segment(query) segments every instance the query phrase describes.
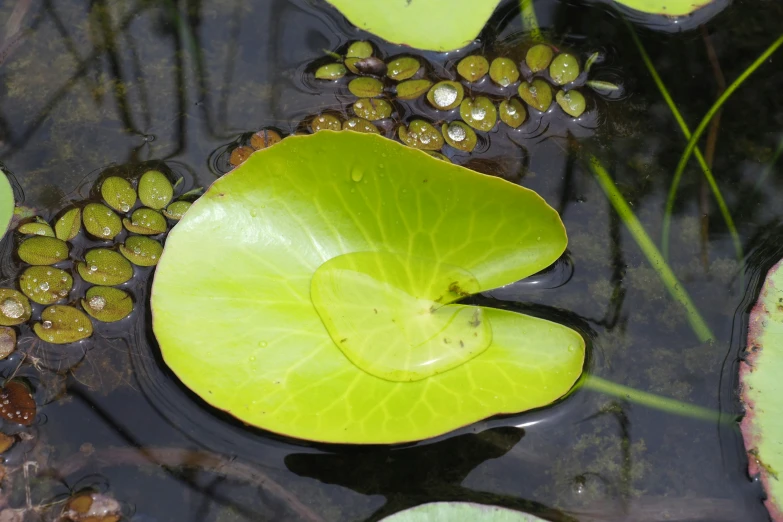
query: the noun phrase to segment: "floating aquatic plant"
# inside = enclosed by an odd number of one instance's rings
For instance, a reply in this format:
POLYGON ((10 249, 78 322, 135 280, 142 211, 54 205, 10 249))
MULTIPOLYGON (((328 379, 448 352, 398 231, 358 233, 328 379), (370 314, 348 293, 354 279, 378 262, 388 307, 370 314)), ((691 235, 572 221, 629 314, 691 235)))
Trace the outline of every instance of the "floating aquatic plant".
POLYGON ((427 522, 444 521, 499 522, 544 522, 544 520, 529 514, 501 507, 467 502, 432 502, 404 510, 384 518, 381 522, 427 522))
POLYGON ((0 169, 0 237, 4 236, 10 225, 14 212, 14 197, 12 188, 5 174, 0 169))
POLYGON ((297 438, 339 443, 397 443, 436 436, 495 414, 518 412, 547 405, 566 394, 582 372, 585 343, 575 331, 551 322, 511 312, 457 303, 467 296, 519 280, 550 265, 566 247, 565 231, 557 213, 532 191, 443 162, 375 135, 324 131, 311 136, 294 136, 252 155, 242 166, 217 181, 193 206, 169 236, 155 276, 151 300, 154 330, 166 363, 188 387, 212 405, 254 426, 297 438))

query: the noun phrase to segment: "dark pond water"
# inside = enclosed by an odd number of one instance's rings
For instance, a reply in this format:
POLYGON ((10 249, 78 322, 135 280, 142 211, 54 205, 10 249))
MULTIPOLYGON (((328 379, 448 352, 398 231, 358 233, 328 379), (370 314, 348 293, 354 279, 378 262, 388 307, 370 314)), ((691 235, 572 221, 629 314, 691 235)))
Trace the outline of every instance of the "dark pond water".
MULTIPOLYGON (((108 492, 122 502, 130 520, 141 521, 374 520, 408 506, 443 499, 475 500, 523 509, 552 520, 625 520, 764 521, 763 490, 746 475, 747 461, 734 417, 741 411, 735 394, 737 362, 744 346, 746 316, 768 267, 781 256, 783 164, 769 166, 783 138, 783 55, 777 53, 725 104, 714 153, 714 173, 738 226, 747 258, 738 264, 728 232, 694 164, 687 168, 673 218, 671 266, 717 337, 715 343, 700 343, 676 305, 564 135, 570 128, 561 122, 546 133, 521 136, 514 145, 491 135, 483 156, 485 168, 537 191, 561 213, 570 237, 568 254, 551 271, 480 298, 482 302, 556 319, 577 328, 590 340, 589 371, 611 381, 724 412, 725 424, 672 415, 583 389, 547 410, 485 421, 434 441, 390 449, 313 446, 248 429, 200 404, 166 370, 157 353, 146 307, 151 270, 139 270, 130 287, 138 304, 132 316, 118 326, 104 327, 76 353, 35 345, 29 330, 22 330, 22 345, 40 364, 19 370, 35 385, 41 421, 28 432, 34 437, 9 452, 0 501, 47 519, 45 505, 85 486, 108 492)), ((90 197, 92 185, 107 168, 157 160, 185 179, 184 189, 208 185, 227 168, 226 151, 253 131, 269 125, 290 134, 305 116, 340 104, 339 96, 315 91, 301 76, 311 63, 352 40, 366 38, 322 2, 211 0, 166 1, 30 0, 22 25, 23 36, 0 57, 0 156, 25 204, 48 220, 67 205, 90 197)), ((606 9, 552 0, 535 3, 542 24, 552 38, 584 54, 599 50, 607 57, 601 68, 608 79, 621 79, 627 93, 620 101, 598 101, 593 123, 599 130, 581 132, 583 146, 601 156, 653 239, 658 240, 669 181, 686 142, 644 66, 623 22, 606 9)), ((779 35, 783 3, 759 0, 737 1, 700 30, 675 35, 642 30, 640 35, 685 119, 693 129, 716 97, 717 85, 704 34, 730 82, 779 35)), ((511 52, 524 39, 515 1, 503 3, 476 48, 511 52)), ((21 268, 10 236, 1 243, 4 286, 13 286, 21 268)), ((0 29, 9 21, 17 1, 0 4, 0 29)), ((439 68, 454 57, 429 53, 426 58, 439 68)), ((7 377, 19 363, 16 356, 0 367, 7 377)), ((372 38, 388 56, 401 50, 372 38)))

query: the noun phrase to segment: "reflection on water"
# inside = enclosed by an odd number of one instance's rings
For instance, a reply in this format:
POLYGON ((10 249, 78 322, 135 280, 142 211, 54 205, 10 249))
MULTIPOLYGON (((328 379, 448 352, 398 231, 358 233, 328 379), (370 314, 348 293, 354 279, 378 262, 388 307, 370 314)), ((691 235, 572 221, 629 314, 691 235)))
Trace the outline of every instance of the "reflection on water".
MULTIPOLYGON (((86 487, 115 496, 131 521, 367 520, 425 501, 460 498, 510 505, 556 520, 766 520, 759 487, 747 477, 745 455, 736 429, 660 413, 585 390, 546 410, 486 421, 437 440, 402 448, 352 448, 309 445, 254 431, 205 407, 163 367, 149 327, 147 274, 130 283, 139 305, 126 323, 101 330, 77 356, 38 346, 44 365, 23 364, 17 375, 31 381, 39 407, 39 421, 7 456, 0 505, 35 512, 86 487)), ((0 155, 26 205, 48 219, 70 203, 86 198, 101 172, 114 165, 161 159, 191 187, 206 186, 225 169, 222 152, 251 132, 268 125, 290 134, 305 116, 340 104, 308 89, 299 74, 328 50, 365 37, 319 0, 244 2, 233 0, 144 1, 24 0, 0 4, 0 77, 0 155)), ((590 370, 606 379, 729 413, 738 413, 734 391, 737 358, 743 347, 743 323, 766 268, 779 258, 780 230, 781 166, 769 167, 783 127, 780 68, 765 66, 725 106, 713 169, 740 231, 747 253, 748 288, 741 288, 729 236, 712 203, 701 197, 702 183, 696 167, 686 171, 673 222, 672 267, 717 336, 716 343, 699 345, 688 324, 589 174, 563 140, 538 138, 491 150, 475 166, 538 191, 562 215, 570 237, 569 256, 546 273, 473 300, 552 318, 588 334, 592 347, 590 370)), ((603 49, 606 70, 622 79, 628 96, 601 111, 599 134, 586 145, 599 152, 652 237, 658 238, 665 195, 684 140, 639 58, 622 22, 606 11, 549 0, 536 3, 541 23, 576 49, 603 49)), ((642 34, 655 64, 692 128, 715 99, 716 86, 700 32, 679 36, 642 34)), ((776 37, 783 6, 767 1, 748 12, 733 4, 707 26, 724 74, 731 81, 776 37)), ((475 50, 491 50, 494 41, 511 48, 521 35, 516 1, 503 3, 475 50)), ((3 285, 13 285, 21 269, 10 238, 0 243, 3 285)), ((20 362, 15 357, 0 363, 0 374, 8 378, 20 362)), ((445 65, 450 56, 425 52, 428 62, 445 65)), ((373 40, 390 56, 402 50, 373 40)), ((20 330, 23 346, 34 342, 28 330, 20 330)))

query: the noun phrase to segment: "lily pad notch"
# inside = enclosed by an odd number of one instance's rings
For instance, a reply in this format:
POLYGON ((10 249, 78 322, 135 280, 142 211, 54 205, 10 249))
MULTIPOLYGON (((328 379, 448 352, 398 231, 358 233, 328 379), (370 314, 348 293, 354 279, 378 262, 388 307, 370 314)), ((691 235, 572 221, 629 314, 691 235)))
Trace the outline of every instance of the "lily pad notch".
POLYGON ((321 131, 309 136, 292 137, 255 153, 238 168, 221 178, 197 201, 170 234, 156 272, 151 299, 154 331, 165 361, 183 383, 208 403, 253 426, 296 438, 335 443, 399 443, 437 436, 493 415, 516 413, 548 405, 567 394, 582 373, 586 347, 579 333, 553 322, 503 310, 460 304, 462 298, 516 281, 546 268, 562 254, 568 241, 558 213, 530 190, 441 161, 377 135, 321 131))

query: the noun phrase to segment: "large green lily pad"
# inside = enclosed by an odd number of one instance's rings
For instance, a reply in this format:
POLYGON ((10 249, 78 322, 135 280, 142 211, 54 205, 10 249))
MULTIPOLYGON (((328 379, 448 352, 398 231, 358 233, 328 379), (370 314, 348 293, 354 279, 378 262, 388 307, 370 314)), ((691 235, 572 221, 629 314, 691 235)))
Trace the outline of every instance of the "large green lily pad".
POLYGON ((439 51, 450 51, 464 47, 476 38, 501 0, 327 0, 347 17, 351 23, 392 43, 403 44, 419 49, 439 51))
POLYGON ((187 386, 207 402, 254 426, 296 438, 341 443, 397 443, 436 436, 495 414, 519 412, 549 404, 566 394, 582 372, 585 344, 579 334, 559 324, 506 311, 458 304, 455 300, 519 280, 548 266, 565 251, 566 235, 558 214, 533 191, 438 160, 374 134, 322 131, 310 136, 295 136, 253 154, 245 163, 213 184, 170 233, 155 276, 152 293, 153 328, 166 363, 187 386))
POLYGON ((783 470, 783 382, 780 377, 783 373, 783 284, 782 260, 770 270, 761 291, 757 302, 750 314, 747 347, 747 356, 740 366, 741 396, 746 409, 746 414, 742 421, 741 426, 749 461, 749 471, 752 476, 760 475, 768 496, 765 503, 774 521, 783 521, 783 485, 780 474, 783 470))
POLYGON ((432 502, 401 511, 383 519, 381 522, 545 522, 543 519, 521 512, 502 507, 466 502, 432 502))

